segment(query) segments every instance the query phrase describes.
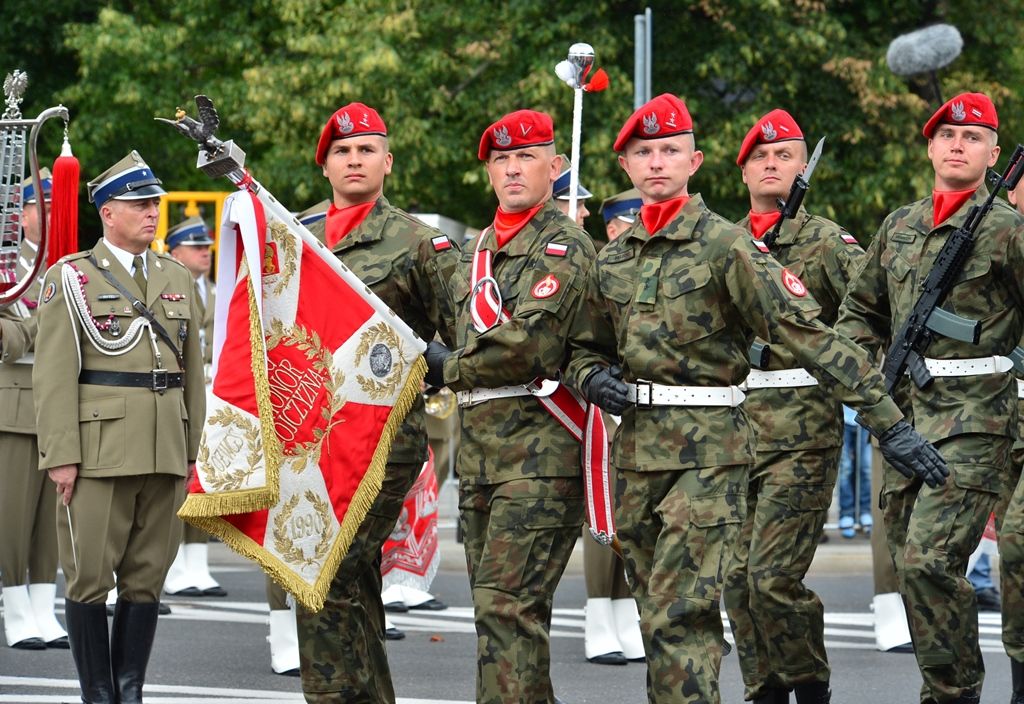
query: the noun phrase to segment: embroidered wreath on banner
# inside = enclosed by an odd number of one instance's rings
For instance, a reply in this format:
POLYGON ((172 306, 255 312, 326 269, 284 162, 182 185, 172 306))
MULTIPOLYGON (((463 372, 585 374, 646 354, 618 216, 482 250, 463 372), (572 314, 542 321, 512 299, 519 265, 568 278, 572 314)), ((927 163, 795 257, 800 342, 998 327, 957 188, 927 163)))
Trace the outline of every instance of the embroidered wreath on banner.
POLYGON ((333 352, 322 344, 319 334, 315 331, 310 331, 301 326, 294 326, 286 330, 280 319, 272 319, 267 337, 267 349, 268 353, 279 345, 293 346, 303 353, 315 372, 321 377, 330 403, 321 409, 321 417, 324 423, 313 428, 313 440, 295 444, 282 453, 294 459, 288 464, 294 473, 300 473, 310 466, 318 466, 323 444, 334 427, 342 423, 343 419, 332 420, 346 403, 346 399, 337 393, 345 381, 344 373, 339 369, 333 369, 333 352))
POLYGON ((279 221, 274 221, 269 226, 271 239, 276 243, 278 251, 279 277, 273 288, 273 295, 280 295, 288 286, 297 269, 298 252, 296 238, 290 235, 287 226, 279 221))
POLYGON ((302 496, 311 504, 323 527, 320 539, 316 546, 312 557, 307 558, 301 547, 296 544, 289 530, 289 526, 293 525, 293 516, 300 499, 298 493, 287 501, 279 514, 275 517, 273 533, 275 549, 287 563, 304 567, 311 567, 322 563, 329 550, 334 532, 330 523, 331 509, 327 502, 318 496, 311 490, 306 490, 302 496))
POLYGON ((248 453, 245 464, 232 471, 217 472, 215 466, 210 463, 210 449, 207 442, 201 443, 198 455, 197 462, 205 468, 204 477, 206 483, 214 490, 221 491, 241 488, 263 461, 262 437, 259 426, 240 412, 228 407, 222 407, 212 414, 207 421, 210 425, 226 427, 243 428, 242 436, 248 453))
POLYGON ((353 360, 358 366, 368 355, 370 369, 376 379, 359 374, 356 378, 364 393, 374 400, 388 399, 394 396, 403 377, 404 361, 401 356, 401 341, 396 331, 385 323, 381 322, 363 332, 353 360))

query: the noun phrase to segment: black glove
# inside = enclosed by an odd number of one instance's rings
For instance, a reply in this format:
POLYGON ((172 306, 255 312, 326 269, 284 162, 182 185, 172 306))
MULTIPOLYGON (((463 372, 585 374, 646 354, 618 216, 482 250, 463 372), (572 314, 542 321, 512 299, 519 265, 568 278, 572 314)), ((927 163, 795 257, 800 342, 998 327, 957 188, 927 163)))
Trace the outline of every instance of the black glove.
POLYGON ((907 478, 920 477, 930 488, 943 485, 950 472, 945 460, 936 448, 919 434, 906 420, 901 420, 879 437, 879 443, 881 452, 886 461, 907 478))
POLYGON ((429 385, 437 387, 442 387, 445 385, 444 380, 444 364, 446 359, 451 355, 451 351, 442 343, 435 341, 430 341, 424 353, 428 368, 425 378, 425 382, 429 385))
POLYGON ((582 391, 587 400, 614 415, 620 415, 625 409, 631 405, 628 399, 628 387, 620 378, 621 370, 616 364, 609 368, 595 368, 583 382, 582 391))

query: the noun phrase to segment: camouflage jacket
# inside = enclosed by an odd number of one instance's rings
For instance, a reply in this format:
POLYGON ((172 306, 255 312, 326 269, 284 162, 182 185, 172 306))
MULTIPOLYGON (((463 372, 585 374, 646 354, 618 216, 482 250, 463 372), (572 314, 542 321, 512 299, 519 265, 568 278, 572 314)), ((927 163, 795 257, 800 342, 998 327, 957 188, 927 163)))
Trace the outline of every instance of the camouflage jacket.
MULTIPOLYGON (((953 216, 934 228, 931 196, 896 210, 886 218, 867 251, 864 266, 843 303, 836 329, 873 351, 884 350, 909 315, 920 294, 920 288, 948 234, 964 223, 969 207, 983 202, 989 194, 984 184, 953 216)), ((943 307, 950 312, 982 323, 980 343, 976 345, 937 335, 925 355, 941 359, 967 358, 1009 354, 1020 340, 1024 318, 1024 221, 1007 203, 997 200, 976 234, 973 249, 943 307)), ((1017 419, 1016 381, 1011 373, 975 376, 936 378, 928 389, 920 390, 907 378, 893 390, 902 411, 925 437, 933 441, 964 433, 985 433, 1015 437, 1017 419)))
MULTIPOLYGON (((424 340, 432 340, 437 332, 445 342, 451 344, 453 317, 451 301, 445 284, 459 261, 457 243, 445 238, 447 248, 436 250, 432 239, 444 236, 391 204, 382 196, 361 223, 334 246, 333 251, 340 260, 424 340)), ((427 441, 423 399, 419 394, 393 442, 388 462, 405 463, 421 463, 427 460, 427 441)), ((310 225, 310 232, 323 242, 325 237, 326 218, 310 225)))
MULTIPOLYGON (((596 255, 590 236, 548 202, 505 247, 495 253, 492 267, 510 320, 481 334, 474 328, 470 314, 472 257, 476 241, 466 245, 460 265, 450 284, 459 314, 456 336, 458 349, 445 363, 445 383, 454 391, 525 384, 539 377, 557 379, 568 358, 566 341, 571 315, 580 299, 588 271, 596 255), (559 282, 556 292, 543 298, 533 295, 536 285, 550 275, 559 282), (548 243, 567 245, 564 254, 548 254, 548 243)), ((492 400, 463 409, 459 470, 461 480, 479 484, 493 484, 526 477, 580 477, 580 444, 532 397, 514 397, 492 400)), ((497 245, 492 230, 486 230, 481 247, 494 251, 497 245)))
MULTIPOLYGON (((22 298, 0 311, 0 432, 12 432, 22 434, 34 434, 36 429, 35 414, 32 386, 32 355, 37 327, 36 313, 42 280, 41 273, 39 278, 31 283, 22 298)), ((31 270, 36 251, 24 240, 21 245, 15 274, 20 282, 31 270)), ((45 273, 45 265, 40 270, 45 273)))
MULTIPOLYGON (((759 250, 750 234, 708 210, 699 195, 693 195, 677 217, 652 238, 639 220, 629 230, 602 250, 589 276, 585 301, 580 307, 571 332, 572 356, 567 376, 579 385, 596 366, 621 363, 625 381, 647 380, 658 384, 720 387, 742 383, 749 371, 748 350, 755 335, 791 350, 798 365, 807 369, 838 399, 860 410, 874 429, 884 432, 903 416, 885 393, 881 378, 865 351, 817 321, 819 306, 773 258, 759 250), (783 284, 784 275, 798 295, 783 284)), ((613 442, 612 462, 616 467, 634 470, 678 470, 753 462, 755 437, 743 405, 736 408, 665 406, 627 408, 613 442)))
MULTIPOLYGON (((848 283, 856 272, 864 252, 852 237, 837 224, 825 218, 811 215, 801 208, 794 219, 785 221, 771 251, 772 256, 782 265, 801 278, 808 290, 821 307, 818 318, 825 325, 834 326, 848 283)), ((755 428, 758 450, 787 450, 838 447, 842 445, 843 418, 840 404, 820 386, 750 389, 743 406, 755 428)), ((771 349, 767 370, 778 370, 798 367, 795 357, 787 348, 777 345, 771 349)), ((748 216, 738 223, 745 231, 751 230, 748 216)))

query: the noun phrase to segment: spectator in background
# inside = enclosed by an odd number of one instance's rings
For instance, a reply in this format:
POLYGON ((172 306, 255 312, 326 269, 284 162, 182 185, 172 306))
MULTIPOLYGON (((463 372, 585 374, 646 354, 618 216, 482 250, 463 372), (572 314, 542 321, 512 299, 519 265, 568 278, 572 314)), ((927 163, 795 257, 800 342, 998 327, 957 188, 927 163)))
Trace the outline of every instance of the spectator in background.
POLYGON ((871 509, 872 492, 871 487, 871 451, 868 431, 860 426, 856 421, 856 412, 844 405, 844 440, 841 458, 839 482, 840 529, 843 538, 852 539, 855 535, 855 517, 859 515, 859 524, 866 535, 870 535, 873 524, 871 509))

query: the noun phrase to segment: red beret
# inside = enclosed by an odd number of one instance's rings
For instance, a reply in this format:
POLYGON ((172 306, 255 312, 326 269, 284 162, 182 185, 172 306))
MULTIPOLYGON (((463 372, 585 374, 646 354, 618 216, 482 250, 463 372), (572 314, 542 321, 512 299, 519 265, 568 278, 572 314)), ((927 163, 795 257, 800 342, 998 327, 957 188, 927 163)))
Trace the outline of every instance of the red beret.
POLYGON ((333 140, 364 135, 372 135, 387 136, 387 129, 385 123, 375 109, 358 102, 353 102, 339 109, 328 119, 321 133, 316 152, 316 161, 317 165, 323 165, 326 159, 327 150, 333 140))
POLYGON ((530 110, 519 110, 506 115, 486 129, 481 137, 478 150, 478 159, 485 161, 492 150, 505 151, 554 143, 554 130, 552 118, 546 113, 530 110))
POLYGON ((793 140, 803 140, 804 136, 799 126, 791 115, 787 111, 780 109, 774 109, 759 119, 746 135, 743 140, 736 161, 737 165, 743 166, 753 148, 758 144, 774 143, 793 140))
POLYGON ((995 106, 987 96, 981 93, 963 93, 953 98, 940 107, 924 125, 922 132, 925 137, 931 139, 937 126, 941 123, 955 125, 974 125, 986 127, 994 130, 998 130, 998 117, 995 106))
POLYGON ((666 93, 658 96, 636 110, 627 120, 620 131, 613 147, 614 151, 621 152, 630 138, 655 139, 693 132, 692 120, 684 102, 679 97, 666 93))

